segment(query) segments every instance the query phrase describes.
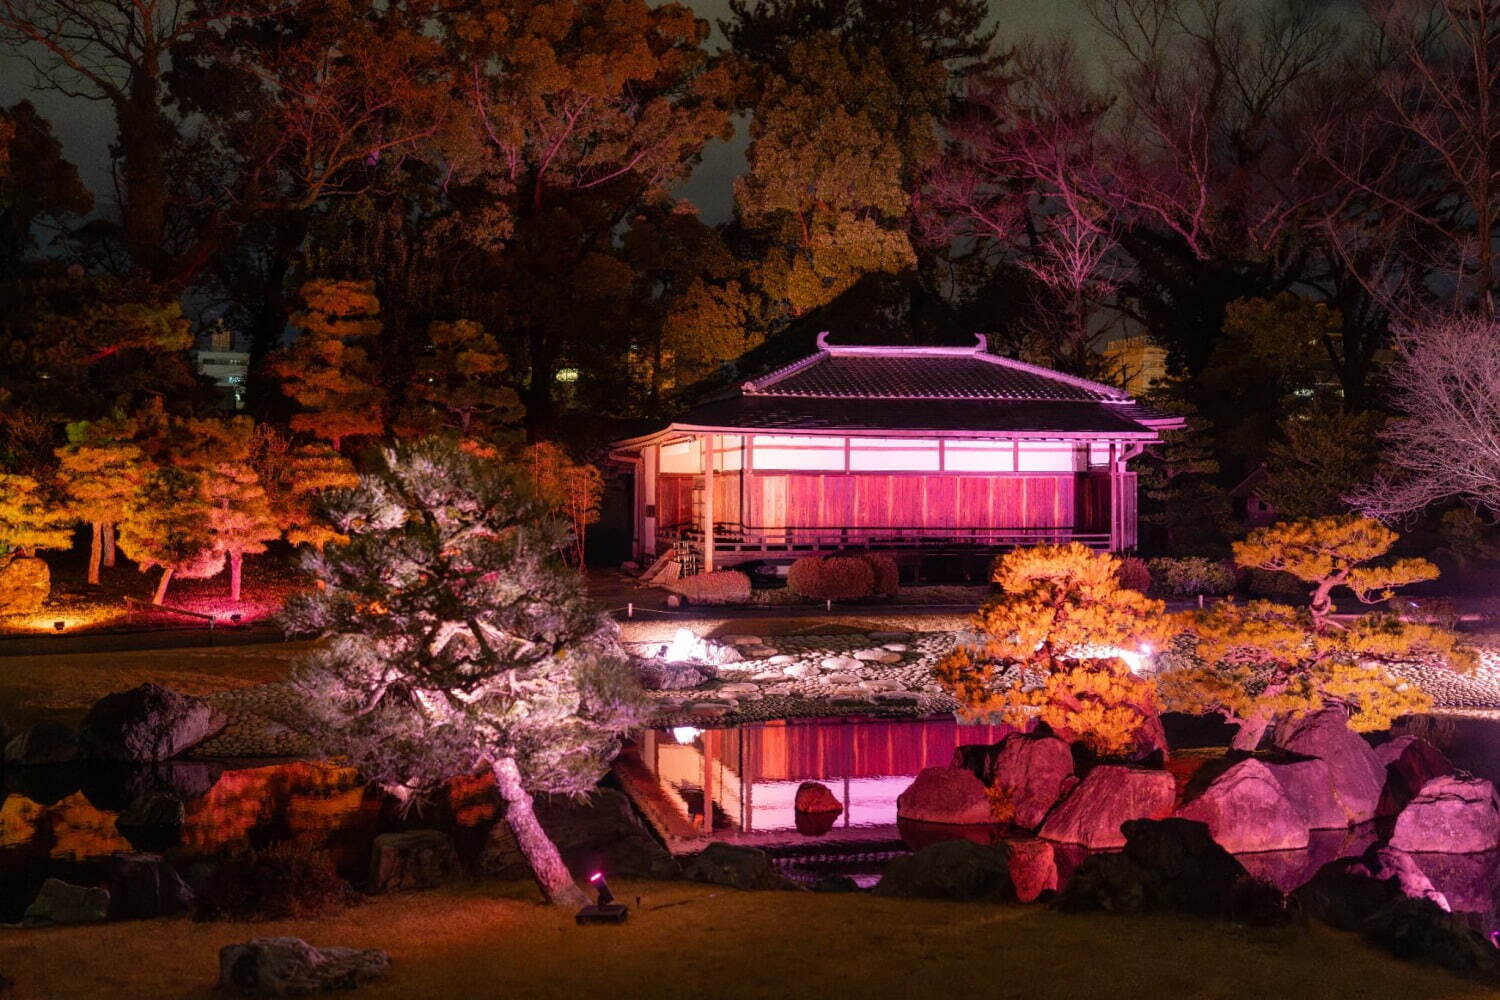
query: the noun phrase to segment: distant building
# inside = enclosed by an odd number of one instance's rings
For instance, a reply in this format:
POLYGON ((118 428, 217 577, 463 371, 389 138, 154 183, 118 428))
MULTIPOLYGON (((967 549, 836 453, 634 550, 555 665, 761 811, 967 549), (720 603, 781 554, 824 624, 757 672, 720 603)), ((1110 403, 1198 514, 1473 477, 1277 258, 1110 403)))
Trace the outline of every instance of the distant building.
POLYGON ((1041 542, 1077 541, 1101 549, 1125 552, 1136 545, 1136 476, 1127 464, 1163 431, 1182 427, 1182 418, 1152 412, 1117 388, 990 354, 981 335, 971 347, 844 346, 829 344, 823 335, 816 353, 743 385, 730 397, 704 403, 656 432, 617 443, 611 457, 635 469, 634 533, 637 558, 650 562, 672 551, 695 571, 774 557, 789 558, 855 546, 883 549, 1002 549, 1041 542))
POLYGON ((220 404, 223 409, 242 410, 245 404, 246 380, 250 356, 248 352, 235 350, 233 333, 229 329, 219 326, 210 330, 203 339, 207 346, 192 353, 197 373, 213 380, 215 388, 220 394, 220 404))
POLYGON ((1142 334, 1115 340, 1105 345, 1103 353, 1108 363, 1115 382, 1131 395, 1142 395, 1150 389, 1153 382, 1165 379, 1167 375, 1166 350, 1142 334))
POLYGON ((1258 466, 1241 482, 1229 491, 1229 495, 1234 504, 1235 512, 1242 523, 1248 527, 1254 528, 1272 524, 1276 519, 1276 509, 1261 493, 1269 478, 1267 466, 1263 463, 1258 466))

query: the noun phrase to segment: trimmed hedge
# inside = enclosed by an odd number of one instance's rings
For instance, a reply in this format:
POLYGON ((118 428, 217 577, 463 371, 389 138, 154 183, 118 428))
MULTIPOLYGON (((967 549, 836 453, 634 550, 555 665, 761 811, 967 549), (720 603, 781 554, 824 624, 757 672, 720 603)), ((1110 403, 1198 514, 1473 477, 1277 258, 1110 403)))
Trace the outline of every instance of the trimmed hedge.
POLYGON ((873 595, 876 584, 876 575, 869 560, 859 556, 836 556, 813 556, 802 557, 792 564, 787 577, 787 587, 798 595, 815 600, 859 600, 873 595))
POLYGON ((1150 589, 1152 582, 1152 575, 1146 563, 1137 557, 1123 557, 1120 561, 1118 576, 1119 582, 1122 587, 1144 593, 1150 589))
POLYGON ((1233 592, 1237 586, 1237 575, 1232 567, 1222 562, 1200 557, 1158 558, 1150 560, 1148 567, 1151 581, 1159 595, 1177 598, 1190 598, 1200 594, 1208 596, 1222 596, 1233 592))
POLYGON ((734 570, 717 570, 710 573, 705 573, 681 579, 668 584, 669 589, 685 598, 690 604, 703 605, 742 604, 751 602, 751 581, 745 573, 734 570))

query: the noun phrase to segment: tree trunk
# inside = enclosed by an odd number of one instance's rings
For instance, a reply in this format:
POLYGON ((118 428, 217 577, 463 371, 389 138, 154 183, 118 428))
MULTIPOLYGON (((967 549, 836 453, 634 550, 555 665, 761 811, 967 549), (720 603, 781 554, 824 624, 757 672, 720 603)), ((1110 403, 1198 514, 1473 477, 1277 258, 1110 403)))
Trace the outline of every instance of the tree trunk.
POLYGON ((1259 745, 1271 721, 1269 717, 1263 716, 1256 716, 1242 721, 1238 731, 1231 742, 1231 748, 1238 751, 1253 752, 1259 745))
POLYGON ((112 568, 116 565, 116 531, 114 522, 103 522, 103 558, 104 566, 112 568))
POLYGON ((239 603, 241 592, 241 586, 243 553, 235 552, 229 556, 230 568, 231 602, 239 603))
POLYGON ((153 605, 162 605, 173 573, 172 567, 164 567, 152 600, 153 605))
POLYGON ((100 581, 100 565, 102 554, 103 532, 103 524, 98 521, 92 521, 91 528, 90 559, 88 569, 87 582, 91 585, 98 585, 100 581))
POLYGON ((590 902, 585 894, 576 884, 554 845, 536 817, 530 793, 524 788, 516 761, 511 757, 503 757, 491 764, 498 789, 506 804, 505 819, 538 885, 548 902, 557 906, 580 907, 590 902))

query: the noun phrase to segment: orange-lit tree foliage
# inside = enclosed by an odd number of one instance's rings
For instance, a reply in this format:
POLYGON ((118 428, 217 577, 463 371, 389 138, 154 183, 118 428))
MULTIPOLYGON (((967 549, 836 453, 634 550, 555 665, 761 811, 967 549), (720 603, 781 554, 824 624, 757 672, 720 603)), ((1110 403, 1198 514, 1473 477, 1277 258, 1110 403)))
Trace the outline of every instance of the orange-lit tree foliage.
POLYGON ((969 717, 995 716, 1017 725, 1039 718, 1065 739, 1080 740, 1103 756, 1123 756, 1162 746, 1154 682, 1135 675, 1119 654, 1133 656, 1156 647, 1170 634, 1162 603, 1119 585, 1119 559, 1075 543, 1018 549, 997 560, 992 578, 1002 592, 980 608, 974 622, 987 638, 982 645, 960 646, 938 663, 934 671, 939 682, 957 697, 969 717))
POLYGON ((195 471, 175 465, 165 465, 152 470, 145 478, 128 515, 119 525, 118 544, 125 555, 137 563, 142 573, 155 567, 163 570, 152 597, 152 604, 162 604, 173 577, 204 579, 216 575, 224 566, 224 553, 215 548, 212 527, 213 509, 204 497, 202 479, 195 471))
POLYGON ((377 434, 383 429, 382 396, 374 380, 374 371, 365 345, 380 333, 379 304, 370 282, 317 279, 305 283, 300 291, 306 309, 292 316, 292 322, 303 329, 295 341, 272 366, 274 371, 283 381, 283 391, 298 403, 302 411, 291 418, 291 428, 329 442, 336 451, 347 437, 377 434))
POLYGON ((226 420, 188 420, 187 430, 192 442, 193 460, 200 477, 203 499, 210 509, 209 535, 213 548, 227 561, 230 574, 230 598, 237 603, 240 598, 244 556, 264 553, 267 544, 282 534, 266 490, 251 459, 256 443, 255 425, 248 417, 237 417, 226 420))
POLYGON ((1392 663, 1438 659, 1457 669, 1470 669, 1476 656, 1447 629, 1405 621, 1390 613, 1367 613, 1346 621, 1335 620, 1331 592, 1345 586, 1364 604, 1391 596, 1394 587, 1436 577, 1436 567, 1422 559, 1401 559, 1380 567, 1365 564, 1385 556, 1399 536, 1373 520, 1348 515, 1275 525, 1259 529, 1233 547, 1239 565, 1286 572, 1311 585, 1311 602, 1305 610, 1262 600, 1241 605, 1229 602, 1183 615, 1182 624, 1197 640, 1196 654, 1187 664, 1162 671, 1157 686, 1169 710, 1218 713, 1241 727, 1232 744, 1236 749, 1253 750, 1272 721, 1338 703, 1348 709, 1351 727, 1364 731, 1386 729, 1397 716, 1430 708, 1430 697, 1389 669, 1392 663))
POLYGON ((29 476, 0 474, 0 565, 15 556, 31 557, 37 550, 67 548, 72 544, 72 519, 64 508, 53 499, 39 481, 29 476))
POLYGON ((319 511, 319 499, 326 491, 354 487, 358 482, 352 463, 328 445, 320 442, 294 446, 287 436, 268 426, 257 426, 250 459, 269 498, 271 511, 285 540, 295 546, 308 546, 320 550, 331 541, 343 541, 344 537, 319 511))
POLYGON ((599 521, 604 479, 598 468, 590 464, 577 462, 560 446, 552 442, 540 441, 526 447, 523 456, 524 470, 539 500, 554 517, 568 526, 572 534, 571 558, 575 566, 582 568, 585 564, 586 527, 599 521))
POLYGON ((99 420, 73 423, 66 426, 68 444, 57 449, 58 477, 69 513, 91 526, 90 556, 86 580, 91 584, 99 584, 101 562, 113 566, 115 525, 126 517, 147 468, 142 448, 133 440, 136 432, 135 422, 121 416, 99 420))
POLYGON ((419 412, 413 415, 412 423, 422 432, 451 431, 464 438, 492 442, 501 429, 518 421, 524 412, 516 391, 502 381, 510 364, 494 337, 474 321, 462 320, 453 322, 433 322, 428 328, 429 351, 416 363, 411 392, 419 412))

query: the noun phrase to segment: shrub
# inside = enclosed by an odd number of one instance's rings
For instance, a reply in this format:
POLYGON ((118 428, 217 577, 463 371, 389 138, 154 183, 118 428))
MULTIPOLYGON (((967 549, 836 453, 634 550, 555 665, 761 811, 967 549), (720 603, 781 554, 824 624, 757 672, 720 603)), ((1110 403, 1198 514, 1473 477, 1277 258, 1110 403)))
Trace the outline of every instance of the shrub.
POLYGON ((751 599, 751 585, 749 577, 745 573, 734 570, 718 570, 678 580, 668 585, 669 589, 685 598, 690 604, 713 605, 748 603, 751 599))
POLYGON ((336 874, 329 854, 288 843, 275 845, 228 859, 215 871, 198 897, 195 918, 199 920, 274 920, 324 915, 341 909, 356 899, 358 894, 336 874))
POLYGON ((1150 560, 1148 566, 1149 578, 1158 594, 1171 597, 1186 598, 1198 595, 1221 596, 1229 594, 1236 588, 1237 578, 1234 569, 1218 561, 1200 557, 1160 558, 1150 560))
POLYGON ((875 574, 869 562, 859 556, 832 556, 822 557, 811 556, 798 559, 790 568, 787 581, 788 588, 799 595, 817 600, 856 600, 871 596, 875 586, 875 574))
POLYGON ((899 568, 894 558, 886 553, 868 553, 859 556, 870 566, 873 576, 872 594, 892 599, 898 594, 900 587, 899 568))
POLYGON ((1143 593, 1147 593, 1151 587, 1152 575, 1145 562, 1138 557, 1123 557, 1120 561, 1118 579, 1120 586, 1143 593))

